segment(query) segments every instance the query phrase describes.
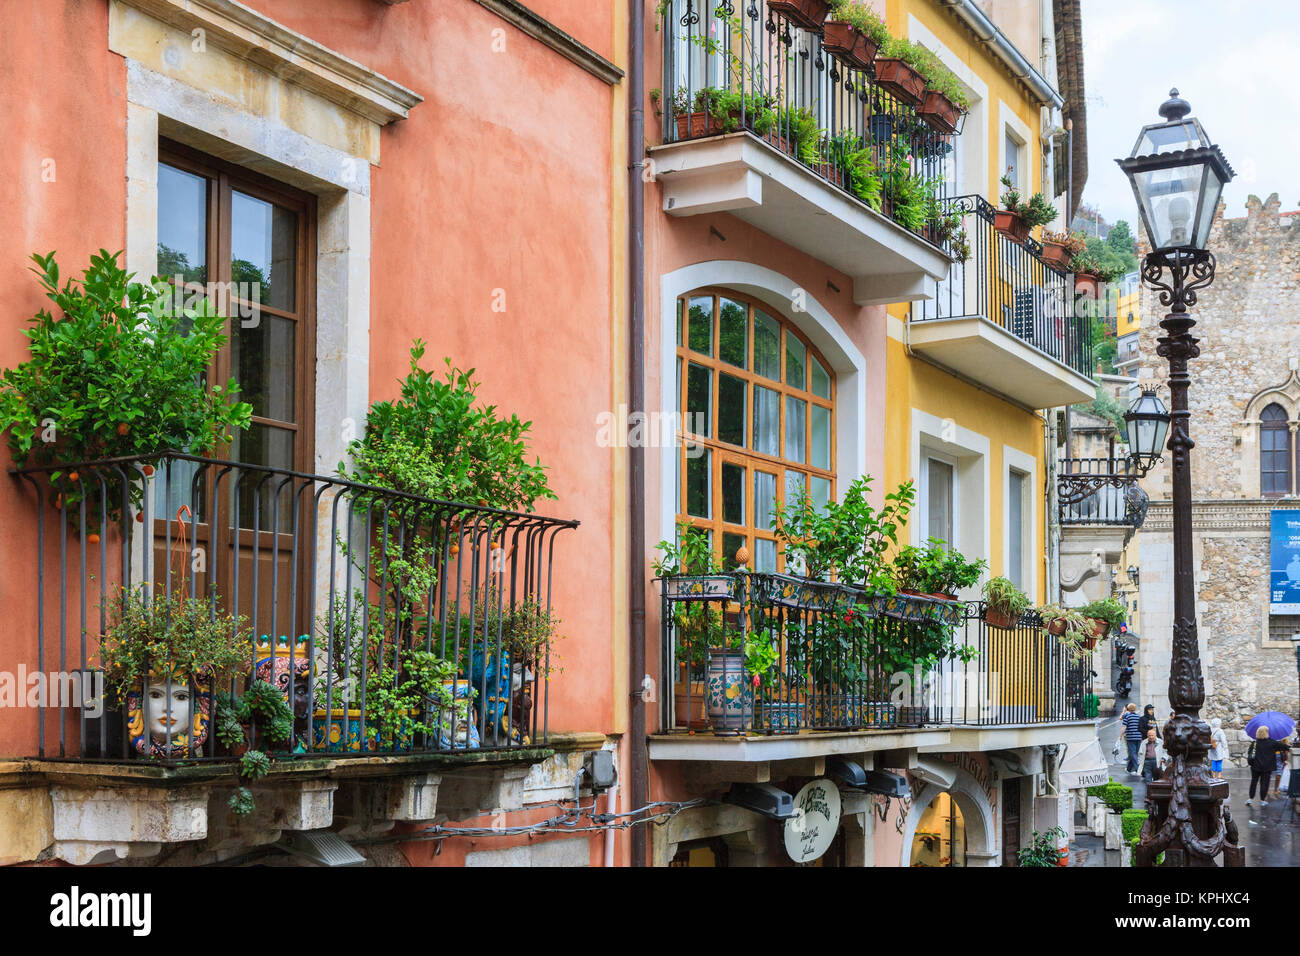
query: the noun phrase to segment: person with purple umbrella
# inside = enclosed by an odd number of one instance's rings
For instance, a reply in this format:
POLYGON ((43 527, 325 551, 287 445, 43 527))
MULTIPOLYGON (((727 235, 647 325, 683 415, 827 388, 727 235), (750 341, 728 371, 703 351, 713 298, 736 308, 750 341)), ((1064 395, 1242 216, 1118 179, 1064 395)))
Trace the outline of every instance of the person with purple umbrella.
POLYGON ((1258 785, 1261 807, 1267 806, 1267 796, 1270 778, 1277 765, 1278 754, 1291 750, 1284 740, 1276 740, 1271 738, 1269 727, 1262 722, 1255 731, 1255 740, 1248 753, 1248 760, 1252 775, 1246 806, 1251 806, 1258 785))

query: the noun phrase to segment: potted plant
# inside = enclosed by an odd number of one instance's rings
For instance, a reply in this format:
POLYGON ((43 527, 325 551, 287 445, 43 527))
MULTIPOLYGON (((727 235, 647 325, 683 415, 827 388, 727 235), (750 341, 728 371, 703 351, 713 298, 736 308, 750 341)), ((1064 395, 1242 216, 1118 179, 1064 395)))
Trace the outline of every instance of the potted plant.
POLYGON ((1065 648, 1071 659, 1077 662, 1082 659, 1088 647, 1088 640, 1093 636, 1093 626, 1077 609, 1067 608, 1054 604, 1049 604, 1039 609, 1039 614, 1048 633, 1056 637, 1065 648))
POLYGON ((922 102, 926 87, 925 79, 919 71, 918 65, 924 55, 920 46, 902 38, 891 36, 878 53, 875 64, 877 85, 886 90, 905 105, 916 106, 922 102))
POLYGON ((1092 251, 1086 248, 1076 252, 1071 260, 1069 268, 1075 275, 1075 294, 1082 294, 1091 298, 1097 298, 1099 294, 1099 284, 1113 282, 1124 272, 1122 265, 1108 264, 1092 251))
POLYGON ((995 228, 1019 244, 1028 239, 1030 231, 1034 226, 1045 225, 1053 221, 1058 216, 1055 209, 1041 192, 1035 193, 1028 203, 1022 202, 1018 189, 1013 185, 1008 174, 1004 174, 1000 180, 1005 190, 1000 198, 1003 208, 995 211, 995 228))
POLYGON ((135 752, 143 756, 178 758, 199 756, 213 715, 213 686, 227 686, 242 665, 246 666, 252 651, 245 619, 214 611, 210 596, 190 598, 183 587, 168 593, 153 593, 149 584, 122 591, 121 600, 113 602, 112 620, 100 644, 99 652, 110 697, 126 709, 130 743, 135 752))
POLYGON ((1104 640, 1110 631, 1118 628, 1126 621, 1127 614, 1125 605, 1113 597, 1103 599, 1092 602, 1080 609, 1080 613, 1093 623, 1093 630, 1095 637, 1089 645, 1090 650, 1095 644, 1096 640, 1104 640))
POLYGON ((830 12, 831 0, 768 0, 769 11, 782 15, 795 26, 812 31, 819 31, 830 12))
MULTIPOLYGON (((240 390, 233 380, 223 385, 205 378, 213 358, 226 340, 229 319, 220 315, 206 297, 185 298, 161 277, 143 285, 117 264, 118 254, 101 249, 78 279, 63 279, 53 253, 31 256, 44 295, 58 308, 39 310, 26 333, 30 358, 0 373, 0 432, 6 432, 14 462, 50 468, 60 463, 136 457, 183 449, 200 456, 232 440, 233 431, 249 428, 252 406, 230 400, 240 390), (50 413, 57 413, 55 440, 48 441, 50 413)), ((98 485, 57 470, 50 472, 51 501, 79 519, 79 509, 69 507, 83 500, 83 485, 98 485)), ((101 496, 111 519, 119 514, 125 492, 135 507, 143 503, 144 481, 129 481, 125 490, 111 468, 98 477, 108 482, 101 496)), ((98 527, 100 515, 88 509, 86 526, 98 527)))
POLYGON ((1008 579, 1002 575, 988 579, 983 588, 983 595, 985 602, 984 621, 992 626, 1007 629, 1016 627, 1021 617, 1031 604, 1027 595, 1008 579))
POLYGON ((850 66, 865 69, 871 65, 879 48, 887 42, 890 36, 882 18, 859 0, 832 0, 831 10, 823 32, 823 45, 826 50, 850 66))
POLYGON ((765 136, 772 130, 777 117, 772 98, 766 94, 748 93, 711 87, 706 87, 696 91, 692 98, 686 88, 679 88, 674 97, 674 109, 678 139, 685 139, 738 131, 743 125, 760 136, 765 136))
POLYGON ((955 74, 945 66, 933 52, 918 44, 914 65, 924 78, 926 86, 924 97, 916 110, 918 116, 937 132, 945 134, 956 133, 962 116, 970 109, 970 99, 955 74))
POLYGON ((1073 258, 1086 247, 1086 239, 1082 233, 1074 231, 1064 232, 1044 232, 1042 236, 1043 260, 1049 265, 1059 270, 1068 271, 1073 258))
POLYGON ((959 591, 974 586, 987 568, 986 559, 968 560, 957 549, 947 548, 936 539, 931 539, 931 546, 937 545, 941 553, 929 584, 931 589, 930 596, 950 601, 957 601, 959 591))

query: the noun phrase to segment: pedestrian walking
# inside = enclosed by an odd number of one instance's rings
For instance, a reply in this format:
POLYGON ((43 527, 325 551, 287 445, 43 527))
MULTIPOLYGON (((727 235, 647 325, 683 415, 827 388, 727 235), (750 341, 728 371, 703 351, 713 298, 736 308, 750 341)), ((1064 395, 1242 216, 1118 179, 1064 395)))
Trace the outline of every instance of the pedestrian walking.
POLYGON ((1126 707, 1121 719, 1123 728, 1122 734, 1127 750, 1127 761, 1126 768, 1129 773, 1134 775, 1138 774, 1138 752, 1142 739, 1142 735, 1139 731, 1140 718, 1137 712, 1136 704, 1130 702, 1126 707))
POLYGON ((1148 729, 1155 727, 1158 738, 1161 732, 1156 724, 1156 718, 1153 704, 1146 704, 1139 719, 1139 738, 1145 741, 1148 729))
POLYGON ((1256 732, 1256 738, 1247 754, 1252 773, 1249 795, 1245 805, 1251 806, 1258 785, 1261 806, 1267 806, 1267 793, 1270 779, 1277 765, 1277 758, 1279 751, 1288 753, 1290 749, 1285 742, 1271 739, 1268 728, 1261 725, 1256 732))
POLYGON ((1211 720, 1211 749, 1209 755, 1212 777, 1216 779, 1222 779, 1222 769, 1224 760, 1228 757, 1229 751, 1227 737, 1222 728, 1222 720, 1216 717, 1211 720))
POLYGON ((1142 775, 1145 781, 1149 784, 1163 775, 1165 752, 1154 726, 1150 726, 1147 732, 1147 737, 1143 744, 1143 752, 1142 775))

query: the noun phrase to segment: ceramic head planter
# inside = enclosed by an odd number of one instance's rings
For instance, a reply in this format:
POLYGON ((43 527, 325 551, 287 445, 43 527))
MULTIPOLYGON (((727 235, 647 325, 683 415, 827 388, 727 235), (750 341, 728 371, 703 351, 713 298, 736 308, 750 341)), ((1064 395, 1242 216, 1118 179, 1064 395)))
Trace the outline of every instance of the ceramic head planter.
POLYGON ((210 673, 203 671, 193 676, 173 666, 152 670, 145 681, 127 694, 128 731, 133 749, 141 755, 174 759, 199 756, 207 738, 212 710, 212 679, 210 673))
POLYGON ((290 705, 295 721, 306 720, 311 709, 313 669, 307 655, 308 635, 300 635, 296 640, 291 654, 287 637, 282 635, 277 638, 273 649, 271 639, 265 634, 257 639, 253 679, 270 683, 280 689, 286 703, 290 705))

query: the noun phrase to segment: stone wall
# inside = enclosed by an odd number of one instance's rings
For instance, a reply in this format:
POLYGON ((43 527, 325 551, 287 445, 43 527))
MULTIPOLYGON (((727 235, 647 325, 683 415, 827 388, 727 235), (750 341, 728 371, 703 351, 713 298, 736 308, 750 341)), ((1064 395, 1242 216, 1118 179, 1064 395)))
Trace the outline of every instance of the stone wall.
MULTIPOLYGON (((1297 671, 1290 642, 1268 640, 1269 510, 1297 502, 1259 497, 1259 412, 1273 400, 1286 407, 1293 437, 1300 426, 1300 248, 1300 215, 1281 212, 1277 193, 1264 202, 1251 195, 1244 219, 1225 219, 1220 204, 1209 243, 1218 260, 1215 280, 1192 310, 1202 355, 1192 362, 1191 410, 1194 549, 1198 619, 1207 689, 1204 717, 1221 717, 1238 761, 1247 744, 1233 731, 1261 709, 1297 712, 1297 671)), ((1173 585, 1168 462, 1157 466, 1143 483, 1153 503, 1140 534, 1142 639, 1138 655, 1138 677, 1144 702, 1153 700, 1162 719, 1169 713, 1167 688, 1173 585)), ((1150 289, 1142 288, 1139 378, 1144 385, 1156 385, 1167 403, 1168 364, 1155 353, 1164 309, 1150 289)))

